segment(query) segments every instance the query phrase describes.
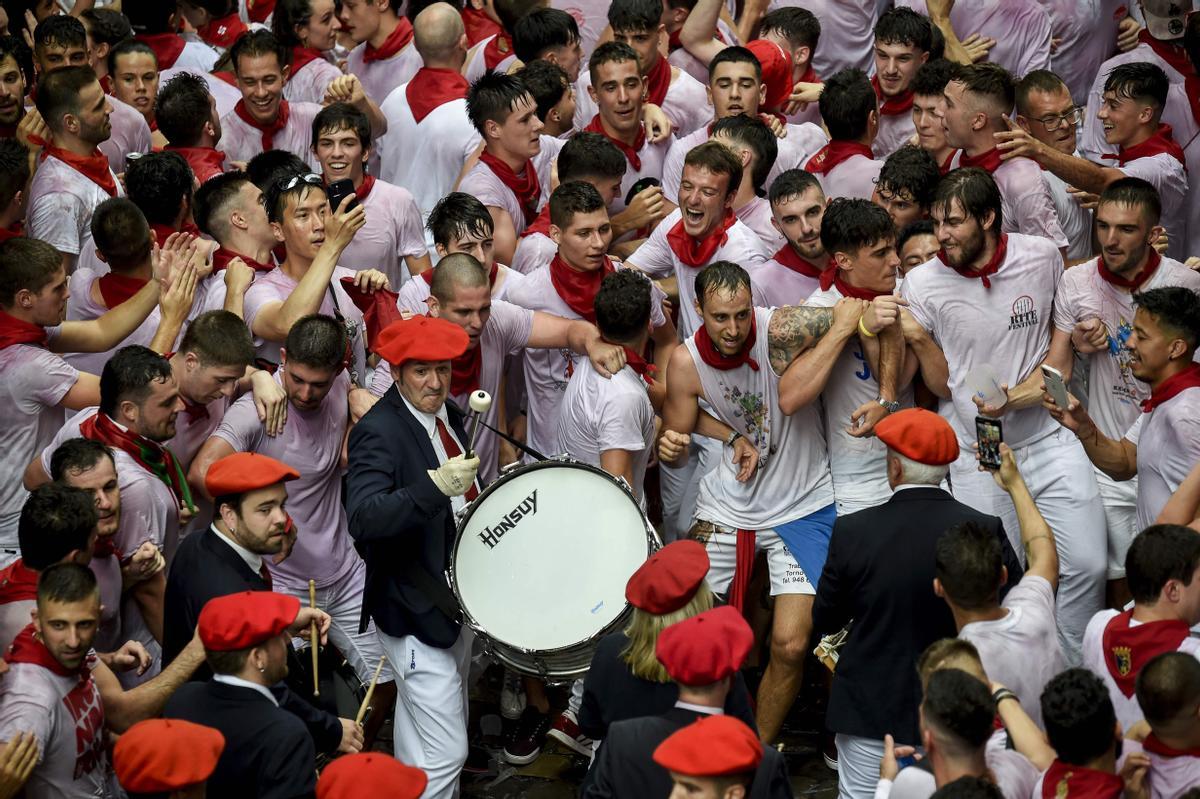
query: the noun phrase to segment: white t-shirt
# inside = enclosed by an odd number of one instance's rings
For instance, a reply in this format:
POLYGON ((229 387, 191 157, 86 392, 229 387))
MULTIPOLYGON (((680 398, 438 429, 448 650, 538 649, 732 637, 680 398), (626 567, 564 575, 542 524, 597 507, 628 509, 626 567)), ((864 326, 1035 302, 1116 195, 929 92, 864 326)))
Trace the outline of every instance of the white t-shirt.
MULTIPOLYGON (((673 136, 682 137, 707 126, 713 116, 713 108, 708 99, 706 86, 683 70, 673 66, 671 82, 660 108, 674 126, 673 136)), ((584 68, 575 84, 577 109, 573 119, 575 130, 582 130, 598 112, 598 107, 589 94, 590 80, 590 71, 584 68)))
POLYGON ((877 136, 872 145, 872 149, 877 159, 883 160, 908 143, 915 134, 915 127, 911 111, 906 111, 895 114, 879 114, 879 128, 877 136))
POLYGON ((519 237, 513 259, 512 270, 522 274, 528 274, 540 267, 549 263, 557 252, 558 246, 548 235, 538 232, 533 232, 519 237))
MULTIPOLYGON (((289 119, 283 129, 273 135, 272 149, 287 150, 305 160, 315 173, 321 174, 320 164, 312 149, 312 122, 323 106, 314 103, 298 102, 289 104, 289 119)), ((220 142, 221 149, 226 153, 227 161, 247 162, 264 150, 262 132, 241 119, 236 112, 230 112, 221 118, 222 136, 220 142)))
POLYGON ((1149 786, 1149 799, 1175 799, 1182 796, 1190 789, 1200 785, 1200 757, 1189 754, 1181 754, 1171 755, 1145 750, 1141 742, 1125 739, 1123 743, 1122 761, 1118 762, 1118 772, 1131 752, 1144 752, 1150 760, 1147 782, 1149 786))
MULTIPOLYGON (((988 55, 988 61, 1003 66, 1018 81, 1031 71, 1051 68, 1051 44, 1052 28, 1050 16, 1040 0, 958 0, 951 11, 950 22, 961 39, 975 33, 994 39, 996 43, 988 55)), ((928 16, 926 0, 897 0, 896 5, 909 7, 921 14, 928 16)))
POLYGON ((806 8, 816 16, 821 25, 821 36, 811 60, 818 75, 829 76, 845 68, 857 68, 871 74, 873 70, 873 31, 879 15, 880 5, 876 0, 770 0, 769 9, 792 6, 806 8))
MULTIPOLYGON (((1061 248, 1067 248, 1069 243, 1060 225, 1045 173, 1036 162, 1026 158, 1014 158, 1001 163, 992 174, 1001 194, 1002 204, 1002 231, 1010 233, 1020 233, 1048 238, 1061 248)), ((951 161, 951 169, 959 167, 962 151, 958 151, 951 161)))
MULTIPOLYGON (((30 185, 27 218, 28 236, 45 241, 61 252, 82 257, 86 252, 94 259, 94 247, 90 228, 93 210, 111 196, 106 191, 72 167, 50 155, 39 164, 30 185)), ((110 172, 116 184, 117 196, 125 196, 124 189, 110 168, 110 172)))
MULTIPOLYGON (((458 190, 473 195, 486 206, 500 208, 508 212, 513 224, 515 233, 519 235, 528 224, 523 207, 514 192, 506 186, 487 164, 480 159, 463 178, 458 190)), ((538 203, 538 210, 546 203, 552 190, 550 177, 553 163, 565 141, 542 134, 540 138, 541 150, 532 160, 533 167, 537 173, 541 191, 538 203)))
MULTIPOLYGON (((1032 799, 1034 786, 1040 775, 1036 767, 1023 755, 1016 751, 989 746, 985 750, 985 762, 1005 799, 1032 799)), ((925 769, 910 766, 902 769, 891 786, 890 791, 884 792, 877 789, 874 799, 929 799, 937 790, 935 776, 925 769)))
POLYGON ((843 197, 870 200, 884 162, 855 154, 827 171, 815 175, 828 199, 843 197))
POLYGON ((1060 177, 1045 169, 1043 172, 1058 219, 1064 235, 1068 243, 1067 256, 1069 260, 1078 260, 1089 257, 1092 251, 1092 229, 1093 215, 1091 211, 1083 208, 1069 193, 1067 185, 1060 177))
POLYGON ((1188 237, 1186 228, 1188 215, 1187 200, 1189 193, 1189 178, 1184 164, 1170 154, 1160 153, 1155 155, 1131 160, 1119 168, 1125 175, 1142 179, 1152 184, 1159 193, 1162 209, 1160 223, 1168 230, 1168 254, 1175 259, 1184 259, 1196 253, 1187 250, 1188 237), (1174 231, 1179 235, 1169 235, 1174 231))
POLYGON ((283 91, 284 98, 290 103, 308 103, 319 104, 323 103, 327 89, 331 83, 343 75, 338 67, 323 58, 316 58, 306 63, 299 69, 289 75, 283 91))
POLYGON ((108 159, 110 168, 117 173, 124 172, 126 167, 126 155, 130 153, 149 153, 153 147, 151 131, 143 115, 134 108, 111 95, 106 96, 113 109, 110 119, 111 130, 110 137, 97 147, 108 159))
POLYGON ((402 259, 406 257, 420 257, 427 254, 421 213, 409 191, 378 179, 363 203, 366 213, 366 221, 344 250, 340 260, 352 270, 378 269, 387 275, 391 289, 396 290, 411 277, 402 259))
POLYGON ((1188 388, 1150 411, 1139 416, 1124 437, 1137 447, 1138 484, 1137 503, 1137 529, 1141 530, 1152 524, 1176 490, 1200 460, 1200 388, 1188 388))
POLYGON ((763 307, 776 307, 802 304, 815 292, 819 290, 820 281, 818 277, 810 277, 781 264, 773 257, 749 270, 755 305, 763 307))
POLYGON ((1076 103, 1084 104, 1093 78, 1100 74, 1101 64, 1117 52, 1116 39, 1119 22, 1127 13, 1129 5, 1126 0, 1040 0, 1051 17, 1052 36, 1059 41, 1051 56, 1051 68, 1067 85, 1076 103))
POLYGON ((346 61, 346 73, 356 75, 359 79, 367 96, 378 104, 382 104, 395 87, 408 83, 421 67, 423 62, 415 47, 415 43, 411 42, 390 58, 377 60, 370 63, 365 62, 364 57, 367 44, 363 42, 356 46, 349 54, 346 61))

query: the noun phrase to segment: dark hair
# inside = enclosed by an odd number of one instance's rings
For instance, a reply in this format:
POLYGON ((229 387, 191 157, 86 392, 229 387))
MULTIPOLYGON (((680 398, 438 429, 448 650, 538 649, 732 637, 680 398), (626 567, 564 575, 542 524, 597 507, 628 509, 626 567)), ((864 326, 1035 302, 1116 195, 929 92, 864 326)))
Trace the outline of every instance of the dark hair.
POLYGON ((174 147, 195 147, 202 139, 204 127, 212 118, 211 94, 205 81, 196 74, 188 72, 178 72, 159 89, 155 104, 155 119, 160 131, 174 147))
POLYGON ((549 202, 549 212, 551 223, 561 229, 567 228, 577 214, 590 213, 606 209, 605 203, 598 191, 592 184, 580 181, 574 181, 560 184, 551 195, 549 202))
POLYGON ((966 91, 989 98, 998 108, 1000 113, 1008 113, 1015 105, 1015 82, 1012 75, 1002 66, 987 62, 960 67, 952 80, 964 84, 966 91))
POLYGON ((172 32, 171 27, 172 18, 176 12, 176 5, 171 3, 165 3, 160 0, 123 0, 121 8, 123 13, 129 20, 135 32, 145 34, 152 34, 172 32))
POLYGON ((489 238, 494 235, 494 223, 488 211, 479 199, 472 195, 461 192, 451 192, 437 202, 430 212, 426 225, 436 243, 448 248, 455 239, 470 236, 489 238))
POLYGON ((937 540, 935 552, 935 574, 949 598, 954 604, 970 611, 981 610, 995 605, 1002 577, 1002 557, 1000 544, 995 534, 974 522, 969 521, 957 524, 944 531, 937 540))
POLYGON ((1156 110, 1155 121, 1165 106, 1170 86, 1170 82, 1164 70, 1156 64, 1148 61, 1136 61, 1117 65, 1108 72, 1104 85, 1104 93, 1112 91, 1119 97, 1129 98, 1136 102, 1154 106, 1156 110))
POLYGON ((346 328, 333 317, 319 314, 309 314, 298 320, 289 331, 284 344, 287 361, 315 369, 328 370, 335 370, 343 363, 347 349, 346 328))
POLYGON ((977 678, 962 670, 955 668, 934 670, 926 684, 922 707, 926 720, 932 721, 939 731, 950 734, 965 748, 975 750, 983 749, 994 729, 995 704, 987 687, 977 678))
POLYGON ((1127 552, 1125 561, 1126 575, 1130 592, 1135 602, 1153 604, 1157 602, 1163 588, 1169 580, 1177 580, 1188 586, 1191 582, 1192 576, 1200 562, 1200 534, 1190 528, 1172 524, 1156 524, 1148 527, 1134 537, 1127 552))
POLYGON ((739 114, 717 120, 710 130, 710 136, 724 136, 751 150, 754 156, 751 172, 751 178, 756 194, 761 197, 767 195, 763 188, 778 156, 777 138, 767 125, 757 118, 739 114))
POLYGON ((901 195, 908 194, 923 209, 927 210, 932 203, 937 186, 942 177, 938 163, 929 151, 917 145, 905 145, 888 156, 881 169, 877 182, 878 189, 901 195))
POLYGON ((709 61, 708 71, 711 81, 718 65, 725 63, 745 63, 753 65, 757 80, 762 81, 762 67, 760 62, 753 52, 744 47, 735 45, 723 48, 709 61))
POLYGON ((127 197, 115 197, 104 200, 93 212, 90 228, 94 243, 114 272, 126 272, 149 262, 152 250, 153 238, 148 222, 139 207, 127 197))
POLYGON ((1084 765, 1103 755, 1113 747, 1116 716, 1108 691, 1099 677, 1084 668, 1071 668, 1053 677, 1047 684, 1040 697, 1040 702, 1046 734, 1050 744, 1056 750, 1059 761, 1071 765, 1084 765))
POLYGON ((624 176, 628 161, 618 148, 605 135, 588 132, 578 132, 565 142, 557 157, 557 170, 559 183, 590 178, 620 178, 624 176))
POLYGON ((1102 205, 1110 203, 1141 208, 1143 215, 1147 217, 1153 227, 1161 218, 1162 207, 1160 195, 1154 185, 1143 179, 1134 177, 1124 177, 1110 182, 1101 192, 1098 204, 1102 205))
POLYGON ((274 176, 274 181, 263 189, 263 201, 267 211, 268 221, 282 223, 289 200, 296 204, 303 200, 309 191, 316 190, 327 195, 327 188, 320 176, 312 173, 306 164, 304 170, 295 173, 279 172, 274 176), (299 179, 293 183, 294 177, 299 179))
POLYGON ((1061 77, 1049 70, 1039 69, 1028 73, 1015 84, 1015 104, 1018 112, 1024 115, 1028 113, 1029 96, 1034 92, 1053 94, 1065 89, 1069 95, 1070 91, 1061 77))
POLYGON ((501 125, 514 110, 516 106, 523 98, 531 96, 529 91, 518 77, 489 70, 471 85, 467 95, 467 110, 471 123, 482 136, 485 131, 485 123, 491 120, 501 125))
POLYGON ((89 66, 65 66, 40 75, 38 79, 38 88, 35 104, 44 121, 52 132, 62 133, 62 115, 67 114, 77 115, 81 112, 80 94, 82 90, 98 80, 95 71, 89 66))
POLYGON ((1001 195, 993 177, 984 170, 975 167, 954 169, 939 182, 930 205, 930 210, 939 208, 948 211, 951 203, 957 200, 965 213, 976 219, 981 225, 985 216, 988 212, 994 213, 993 230, 998 234, 1003 228, 1003 215, 1001 195))
POLYGON ((146 153, 128 166, 125 173, 125 185, 128 196, 141 210, 150 224, 170 225, 175 223, 182 209, 190 202, 195 178, 187 160, 177 152, 167 151, 146 153))
MULTIPOLYGON (((205 659, 208 666, 214 674, 235 674, 243 669, 254 646, 246 649, 227 651, 205 651, 205 659)), ((232 506, 240 507, 240 501, 232 506)))
POLYGON ((302 45, 295 28, 307 24, 312 16, 312 6, 310 0, 276 0, 272 21, 272 31, 279 42, 289 49, 289 62, 292 48, 302 45))
POLYGON ((503 29, 511 34, 519 20, 528 13, 535 9, 544 5, 544 0, 494 0, 493 9, 503 29))
POLYGON ((441 302, 452 302, 456 296, 458 288, 483 288, 489 286, 488 270, 472 255, 460 252, 451 254, 441 259, 434 271, 429 293, 441 302))
POLYGON ((216 18, 225 17, 237 9, 237 3, 233 0, 184 0, 184 4, 208 12, 211 17, 216 18))
POLYGON ((1170 734, 1180 721, 1188 726, 1196 716, 1200 700, 1200 662, 1190 653, 1174 651, 1159 654, 1146 663, 1136 677, 1136 694, 1139 705, 1147 721, 1160 736, 1165 726, 1170 734))
POLYGON ((956 77, 960 68, 959 64, 940 58, 930 60, 920 66, 915 75, 910 87, 916 95, 940 97, 944 92, 946 85, 956 77))
POLYGON ((928 18, 906 7, 893 7, 879 17, 874 30, 875 43, 894 44, 914 47, 923 52, 929 52, 932 46, 932 26, 928 18))
POLYGON ((99 412, 113 417, 119 404, 125 400, 140 404, 149 396, 151 383, 173 379, 173 375, 168 360, 151 349, 138 345, 131 345, 119 349, 105 364, 100 377, 100 397, 99 412))
POLYGON ((895 240, 895 228, 888 213, 881 207, 865 199, 838 197, 829 202, 822 218, 820 235, 822 246, 832 259, 835 252, 854 254, 863 248, 874 246, 883 241, 895 240))
POLYGON ((178 347, 178 353, 195 353, 202 367, 213 366, 246 367, 254 361, 255 351, 248 327, 240 317, 229 311, 217 309, 205 312, 196 317, 189 325, 178 347))
POLYGON ((18 292, 24 289, 36 294, 43 290, 62 267, 62 257, 53 246, 41 240, 22 237, 16 237, 0 244, 0 307, 11 307, 18 292))
POLYGON ((269 31, 261 29, 255 29, 248 31, 240 36, 230 49, 229 54, 231 64, 236 75, 242 57, 251 58, 274 54, 277 58, 279 66, 281 70, 290 63, 290 50, 280 42, 276 36, 269 31))
POLYGON ((660 24, 663 12, 661 0, 613 0, 608 9, 608 22, 614 33, 622 32, 657 31, 660 24))
POLYGON ((933 793, 929 799, 1005 799, 1004 795, 998 786, 985 777, 964 776, 944 785, 933 793))
POLYGON ((82 22, 76 17, 63 14, 56 14, 47 17, 37 24, 33 34, 35 51, 44 47, 56 45, 66 48, 75 47, 87 48, 87 32, 82 22))
MULTIPOLYGON (((99 590, 95 575, 88 567, 73 563, 55 563, 48 566, 40 572, 37 585, 37 600, 39 607, 49 602, 76 603, 91 598, 99 599, 99 590)), ((87 501, 95 514, 93 501, 88 496, 87 501)))
POLYGON ((695 278, 694 286, 696 301, 702 308, 709 293, 719 291, 731 293, 736 293, 742 289, 751 290, 750 276, 744 268, 737 264, 730 261, 721 260, 713 262, 702 268, 695 278))
POLYGON ((71 473, 89 471, 97 466, 101 459, 106 458, 115 466, 115 458, 111 449, 102 442, 81 437, 69 438, 59 445, 51 455, 50 468, 51 479, 61 484, 71 473))
MULTIPOLYGON (((135 39, 128 39, 117 44, 110 50, 106 58, 106 62, 110 75, 115 75, 118 71, 118 59, 123 56, 133 54, 143 54, 150 55, 153 59, 157 69, 159 65, 155 51, 143 42, 135 39)), ((156 122, 157 120, 157 104, 156 106, 156 122)), ((181 75, 190 73, 177 73, 181 75)))
POLYGON ((228 211, 228 204, 237 198, 244 185, 251 182, 245 172, 236 171, 219 174, 204 182, 195 192, 193 199, 193 221, 204 234, 218 240, 229 233, 226 221, 218 221, 218 217, 228 211))
POLYGON ((924 235, 936 236, 935 229, 932 221, 928 219, 922 219, 907 225, 898 233, 896 246, 898 252, 902 250, 905 244, 913 237, 924 235))
POLYGON ((544 122, 550 111, 559 103, 570 88, 570 83, 567 73, 556 64, 542 59, 536 59, 527 63, 516 75, 520 79, 534 99, 537 109, 537 117, 544 122))
POLYGON ((760 36, 775 33, 785 38, 792 47, 808 47, 815 52, 817 48, 821 32, 821 26, 817 17, 809 9, 792 6, 785 6, 769 12, 763 17, 760 27, 760 36))
POLYGON ((312 144, 314 151, 322 134, 329 132, 339 132, 343 130, 349 130, 355 133, 364 151, 370 148, 372 144, 370 121, 364 112, 348 103, 338 102, 324 107, 314 118, 312 124, 312 144))
POLYGON ((21 37, 7 34, 0 37, 0 60, 8 56, 12 57, 21 73, 27 88, 31 83, 35 73, 31 50, 21 37))
POLYGON ((266 192, 268 188, 278 182, 279 178, 285 175, 304 174, 312 170, 306 161, 290 151, 275 149, 257 154, 247 162, 245 174, 261 191, 266 192))
POLYGON ((588 68, 592 83, 598 85, 598 71, 601 66, 611 63, 622 63, 631 62, 640 70, 640 63, 637 52, 628 44, 617 41, 609 41, 598 46, 592 53, 588 61, 588 68))
POLYGON ((740 161, 729 148, 722 144, 711 140, 700 144, 687 153, 684 160, 684 167, 690 166, 704 169, 714 174, 728 176, 728 184, 726 192, 726 197, 734 196, 740 186, 742 169, 740 161))
POLYGON ((855 68, 848 68, 840 71, 827 79, 819 100, 819 109, 832 140, 852 141, 860 139, 867 133, 870 113, 878 111, 878 101, 869 79, 863 71, 855 68))
POLYGON ((580 33, 576 20, 568 12, 555 8, 542 7, 533 9, 517 20, 512 30, 512 45, 517 58, 527 65, 539 59, 546 51, 570 46, 580 41, 580 33))
POLYGON ((615 343, 633 341, 643 332, 647 330, 651 312, 651 282, 636 269, 622 269, 605 276, 594 298, 594 307, 598 328, 605 338, 615 343))
POLYGON ((86 22, 86 28, 93 42, 114 46, 132 37, 133 33, 131 25, 122 13, 111 8, 89 8, 81 13, 81 19, 86 22))
POLYGON ((812 174, 800 168, 793 168, 780 173, 772 183, 768 195, 769 201, 772 205, 798 197, 806 192, 811 188, 816 187, 824 195, 823 189, 817 178, 812 174))
MULTIPOLYGON (((1159 326, 1167 329, 1170 334, 1180 337, 1186 342, 1190 357, 1200 343, 1200 297, 1193 290, 1179 286, 1170 286, 1151 289, 1133 294, 1133 299, 1136 306, 1153 317, 1159 326)), ((1191 530, 1183 526, 1180 530, 1191 530)), ((1193 536, 1200 535, 1192 531, 1193 536)))
POLYGON ((18 539, 22 558, 26 566, 36 571, 40 571, 61 560, 73 550, 89 552, 89 542, 98 522, 98 514, 91 493, 82 489, 51 482, 33 490, 22 505, 18 525, 18 539))
POLYGON ((30 176, 29 157, 29 150, 15 138, 0 138, 0 208, 8 208, 18 192, 25 190, 30 176))

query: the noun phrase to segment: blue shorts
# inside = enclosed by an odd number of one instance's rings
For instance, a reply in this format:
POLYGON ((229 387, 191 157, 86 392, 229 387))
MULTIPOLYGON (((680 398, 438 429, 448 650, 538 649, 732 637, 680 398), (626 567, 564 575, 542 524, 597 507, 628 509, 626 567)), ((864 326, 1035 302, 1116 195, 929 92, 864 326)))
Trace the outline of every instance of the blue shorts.
POLYGON ((832 503, 827 506, 804 517, 782 524, 777 524, 773 528, 786 545, 810 582, 816 588, 826 560, 833 526, 837 517, 836 504, 832 503))

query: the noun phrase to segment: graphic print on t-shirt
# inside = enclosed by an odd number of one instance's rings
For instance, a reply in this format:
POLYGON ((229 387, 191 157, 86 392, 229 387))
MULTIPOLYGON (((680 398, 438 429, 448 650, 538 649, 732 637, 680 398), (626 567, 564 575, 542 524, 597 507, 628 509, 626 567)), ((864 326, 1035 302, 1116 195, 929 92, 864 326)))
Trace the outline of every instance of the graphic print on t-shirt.
POLYGON ((1117 365, 1121 383, 1111 387, 1113 396, 1123 402, 1135 404, 1139 402, 1138 391, 1130 364, 1133 355, 1127 346, 1127 342, 1132 332, 1132 323, 1121 316, 1115 335, 1110 332, 1107 337, 1107 345, 1109 353, 1117 365))
POLYGON ((1012 331, 1024 328, 1038 326, 1038 313, 1033 298, 1028 295, 1021 295, 1014 300, 1008 330, 1012 331))
POLYGON ((740 386, 730 386, 721 380, 722 392, 726 401, 735 408, 735 416, 743 419, 747 436, 760 452, 760 468, 765 467, 768 455, 767 448, 770 436, 769 409, 764 401, 761 393, 744 391, 740 386))
POLYGON ((93 681, 88 680, 80 683, 64 696, 62 701, 74 721, 76 748, 76 759, 74 769, 74 779, 78 780, 85 775, 94 771, 104 756, 103 713, 99 693, 93 681))

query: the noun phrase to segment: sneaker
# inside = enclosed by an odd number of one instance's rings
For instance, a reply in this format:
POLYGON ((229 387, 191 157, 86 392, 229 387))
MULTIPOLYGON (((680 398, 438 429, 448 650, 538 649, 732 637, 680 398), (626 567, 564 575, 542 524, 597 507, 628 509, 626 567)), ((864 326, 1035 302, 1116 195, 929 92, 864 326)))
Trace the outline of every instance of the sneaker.
POLYGON ((836 746, 835 737, 832 733, 825 733, 822 737, 822 754, 825 765, 832 771, 838 771, 838 751, 836 746))
POLYGON ((512 672, 505 671, 500 697, 500 709, 502 717, 511 721, 519 719, 526 707, 526 698, 521 678, 512 672))
POLYGON ((518 726, 511 740, 503 747, 503 758, 509 763, 515 765, 528 765, 537 759, 541 751, 541 746, 552 723, 551 715, 540 713, 535 707, 527 707, 522 713, 518 726))
POLYGON ((578 726, 576 714, 570 710, 566 710, 556 719, 548 734, 549 737, 578 753, 589 758, 593 753, 594 741, 581 732, 578 726))

